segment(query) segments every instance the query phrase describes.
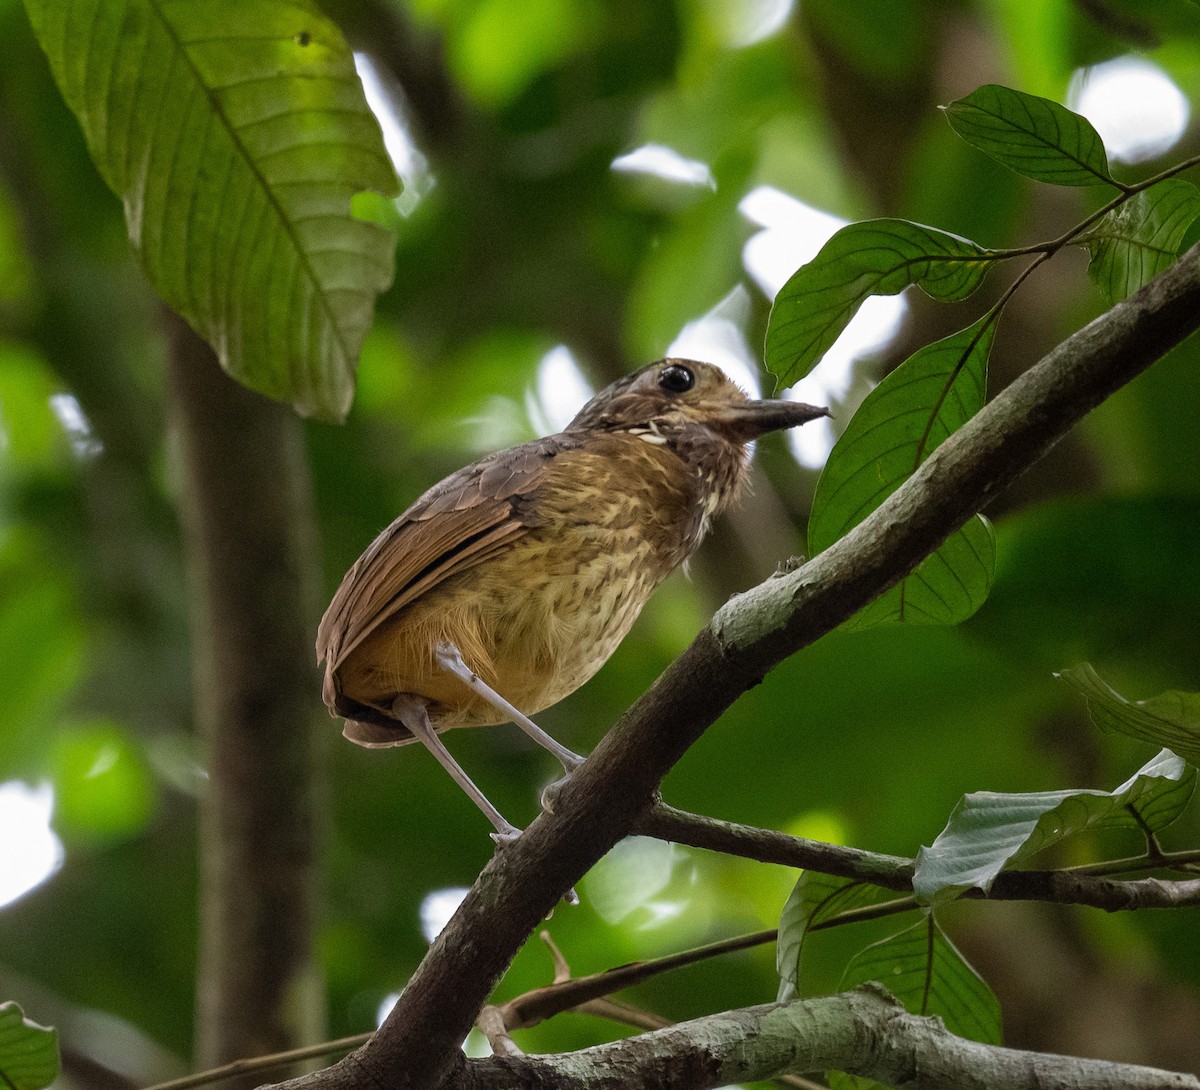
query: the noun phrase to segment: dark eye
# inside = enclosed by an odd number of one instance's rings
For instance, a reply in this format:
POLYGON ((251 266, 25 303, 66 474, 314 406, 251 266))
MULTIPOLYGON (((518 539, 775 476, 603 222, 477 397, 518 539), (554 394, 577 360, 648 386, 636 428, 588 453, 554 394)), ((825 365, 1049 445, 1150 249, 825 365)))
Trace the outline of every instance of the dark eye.
POLYGON ((682 393, 692 389, 695 383, 695 376, 691 369, 679 364, 670 364, 661 370, 658 377, 658 382, 661 388, 671 393, 682 393))

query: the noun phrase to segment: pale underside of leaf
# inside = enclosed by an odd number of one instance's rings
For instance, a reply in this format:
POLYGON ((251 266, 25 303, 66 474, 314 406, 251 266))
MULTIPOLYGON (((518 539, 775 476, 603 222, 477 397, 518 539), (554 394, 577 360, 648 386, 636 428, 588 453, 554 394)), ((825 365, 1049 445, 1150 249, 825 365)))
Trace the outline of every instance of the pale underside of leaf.
POLYGON ((781 912, 776 955, 780 986, 777 1002, 786 1002, 795 997, 804 943, 811 929, 823 921, 847 910, 881 902, 896 897, 894 892, 872 884, 823 874, 806 869, 800 876, 781 912))
POLYGON ((952 813, 948 822, 931 847, 922 847, 917 858, 913 887, 921 901, 936 902, 973 887, 987 891, 1004 868, 1031 856, 1062 839, 1099 825, 1161 828, 1173 821, 1188 803, 1195 785, 1195 769, 1166 749, 1113 792, 1085 789, 1015 794, 980 792, 964 795, 952 813))
POLYGON ((215 0, 27 0, 31 18, 67 101, 81 121, 93 157, 107 182, 124 201, 129 234, 157 291, 211 343, 226 371, 253 389, 293 403, 301 412, 339 419, 349 408, 359 347, 371 320, 374 297, 392 281, 391 232, 350 217, 350 197, 363 190, 392 194, 397 184, 377 124, 366 106, 349 48, 338 30, 309 0, 248 0, 235 6, 215 0))

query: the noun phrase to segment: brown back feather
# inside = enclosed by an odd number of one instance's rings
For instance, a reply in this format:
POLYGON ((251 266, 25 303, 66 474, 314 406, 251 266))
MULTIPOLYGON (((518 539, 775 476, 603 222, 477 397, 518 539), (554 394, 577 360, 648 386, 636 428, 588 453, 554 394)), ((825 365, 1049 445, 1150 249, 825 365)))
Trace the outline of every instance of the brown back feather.
POLYGON ((555 435, 486 457, 454 473, 427 491, 377 537, 345 576, 319 626, 316 644, 318 662, 326 660, 329 677, 365 638, 415 600, 446 579, 480 563, 535 524, 526 498, 544 479, 556 454, 579 445, 574 437, 555 435))

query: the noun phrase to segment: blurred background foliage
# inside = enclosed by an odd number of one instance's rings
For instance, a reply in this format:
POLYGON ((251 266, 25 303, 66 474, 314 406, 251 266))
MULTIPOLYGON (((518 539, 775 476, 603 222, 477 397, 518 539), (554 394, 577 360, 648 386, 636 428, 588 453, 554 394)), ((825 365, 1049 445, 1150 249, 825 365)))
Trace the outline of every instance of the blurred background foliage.
MULTIPOLYGON (((1052 190, 1014 176, 958 140, 935 108, 990 80, 1064 101, 1081 69, 1130 54, 1152 62, 1191 103, 1200 95, 1200 7, 1188 0, 796 0, 331 0, 325 6, 401 106, 412 142, 397 210, 397 273, 362 355, 357 403, 346 426, 307 425, 326 593, 375 534, 429 484, 480 453, 529 438, 558 418, 583 380, 595 387, 667 351, 685 328, 725 302, 736 346, 761 346, 770 296, 748 268, 748 243, 767 225, 747 215, 747 194, 777 193, 843 219, 903 215, 1001 248, 1054 237, 1100 204, 1096 192, 1052 190), (672 149, 692 174, 612 165, 647 144, 672 149)), ((99 180, 16 0, 0 0, 0 756, 0 782, 43 820, 21 825, 0 797, 0 872, 36 849, 59 866, 45 882, 0 909, 0 998, 18 998, 32 1017, 58 1023, 78 1081, 94 1062, 142 1083, 186 1068, 192 1042, 197 796, 205 779, 193 738, 176 462, 163 412, 163 344, 156 304, 127 246, 119 205, 99 180)), ((994 507, 1000 562, 991 600, 957 630, 893 629, 829 636, 779 668, 709 730, 664 783, 666 801, 701 812, 906 856, 934 837, 963 791, 1116 786, 1150 755, 1146 746, 1098 733, 1054 670, 1086 658, 1128 696, 1200 687, 1200 347, 1189 343, 1109 401, 994 507)), ((468 885, 492 852, 482 818, 422 751, 366 752, 343 743, 322 709, 314 674, 312 726, 329 739, 324 904, 319 943, 333 1036, 367 1029, 422 956, 430 894, 468 885)), ((1048 906, 959 906, 947 915, 952 934, 1002 1000, 1008 1044, 1196 1069, 1200 935, 1189 913, 1103 915, 1048 906)), ((578 974, 775 924, 793 872, 634 840, 621 845, 580 885, 581 907, 560 909, 546 926, 578 974)), ((540 719, 563 742, 584 752, 686 644, 719 603, 800 549, 815 477, 774 437, 760 444, 754 494, 718 528, 689 572, 672 577, 598 678, 540 719)), ((993 392, 1103 307, 1079 256, 1064 255, 1035 275, 1002 322, 991 364, 993 392)), ((632 999, 672 1019, 774 998, 773 949, 767 947, 684 970, 642 988, 632 999)), ((512 728, 456 734, 450 744, 504 813, 526 822, 553 767, 512 728)), ((844 421, 870 385, 915 348, 968 323, 1004 285, 995 275, 975 301, 938 307, 911 293, 900 331, 824 394, 844 421)), ((808 989, 833 989, 849 954, 889 930, 885 923, 815 937, 808 989)), ((568 1015, 520 1038, 534 1052, 579 1047, 622 1031, 568 1015)), ((1197 126, 1181 122, 1173 144, 1117 169, 1131 181, 1199 149, 1197 126)), ((505 996, 550 980, 551 957, 535 939, 501 984, 505 996)), ((1139 848, 1115 835, 1065 849, 1060 864, 1139 848)), ((1169 831, 1168 846, 1195 845, 1196 819, 1169 831)))

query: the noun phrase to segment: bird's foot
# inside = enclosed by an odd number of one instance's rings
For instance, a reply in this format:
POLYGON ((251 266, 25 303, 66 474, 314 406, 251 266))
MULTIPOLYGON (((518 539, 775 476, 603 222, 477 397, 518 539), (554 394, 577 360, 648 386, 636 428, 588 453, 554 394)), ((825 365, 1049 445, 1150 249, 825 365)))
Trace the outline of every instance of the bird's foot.
POLYGON ((356 720, 346 720, 343 727, 343 736, 352 742, 364 748, 372 749, 389 748, 413 742, 413 735, 408 729, 399 724, 395 727, 390 727, 380 724, 364 722, 356 720))
MULTIPOLYGON (((521 837, 523 830, 512 826, 508 826, 504 829, 498 829, 490 835, 497 847, 497 852, 514 843, 521 837)), ((580 899, 573 886, 563 894, 562 901, 567 904, 573 906, 579 905, 580 899)))
POLYGON ((546 786, 541 793, 540 798, 541 807, 546 813, 553 814, 557 800, 572 778, 571 773, 553 781, 546 786))
POLYGON ((516 842, 521 837, 523 830, 514 826, 509 825, 503 828, 498 827, 496 832, 489 834, 491 838, 496 844, 498 849, 501 849, 516 842))
POLYGON ((575 754, 571 751, 567 751, 569 755, 566 759, 562 760, 565 775, 562 779, 569 779, 571 775, 581 767, 586 759, 586 757, 581 755, 575 754))
POLYGON ((511 843, 521 835, 522 830, 508 822, 470 778, 445 747, 429 719, 427 706, 423 700, 406 694, 399 694, 393 701, 392 710, 396 716, 419 742, 423 744, 488 819, 496 831, 491 834, 499 848, 511 843))

